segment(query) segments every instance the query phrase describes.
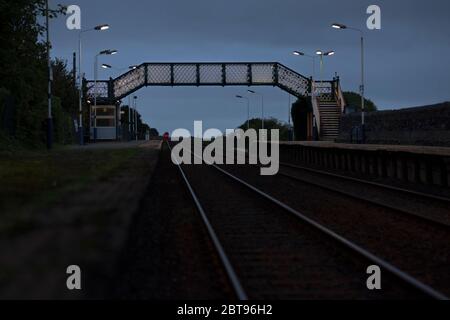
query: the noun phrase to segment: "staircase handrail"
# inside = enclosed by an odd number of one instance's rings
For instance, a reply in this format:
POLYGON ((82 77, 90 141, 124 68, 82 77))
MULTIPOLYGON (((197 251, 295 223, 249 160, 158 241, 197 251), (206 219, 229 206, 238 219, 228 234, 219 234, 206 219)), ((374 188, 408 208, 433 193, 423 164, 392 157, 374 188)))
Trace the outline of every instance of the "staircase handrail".
POLYGON ((314 125, 316 126, 318 135, 320 138, 321 128, 321 119, 319 105, 316 94, 315 81, 311 81, 311 99, 313 110, 314 118, 314 125))
POLYGON ((338 105, 341 109, 341 113, 344 114, 345 112, 346 107, 346 103, 344 95, 340 84, 340 80, 338 76, 335 81, 335 93, 336 101, 338 105))

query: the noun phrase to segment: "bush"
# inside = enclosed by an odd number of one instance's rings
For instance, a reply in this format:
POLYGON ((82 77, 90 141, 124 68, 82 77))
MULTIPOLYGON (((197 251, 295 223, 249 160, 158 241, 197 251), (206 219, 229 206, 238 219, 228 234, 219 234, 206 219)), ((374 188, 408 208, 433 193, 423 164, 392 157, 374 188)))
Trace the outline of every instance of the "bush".
MULTIPOLYGON (((355 111, 361 112, 361 95, 357 93, 353 92, 345 92, 343 93, 347 106, 352 107, 356 109, 355 111)), ((378 107, 369 99, 365 99, 365 111, 368 112, 373 112, 378 110, 378 107)))
POLYGON ((10 95, 10 93, 7 89, 3 88, 0 88, 0 131, 4 131, 6 129, 5 126, 5 115, 6 103, 7 99, 10 95))
POLYGON ((74 126, 71 115, 63 109, 60 98, 54 96, 53 101, 52 110, 53 118, 53 122, 54 142, 58 144, 62 144, 64 145, 71 144, 75 141, 74 130, 74 126))
MULTIPOLYGON (((265 119, 264 123, 264 127, 266 130, 270 130, 279 129, 280 141, 288 141, 289 139, 289 128, 288 124, 274 118, 268 118, 270 119, 265 119)), ((260 119, 251 119, 250 122, 250 129, 253 129, 258 130, 262 129, 262 120, 260 119)), ((245 123, 240 126, 239 129, 246 130, 248 126, 246 121, 245 123)))

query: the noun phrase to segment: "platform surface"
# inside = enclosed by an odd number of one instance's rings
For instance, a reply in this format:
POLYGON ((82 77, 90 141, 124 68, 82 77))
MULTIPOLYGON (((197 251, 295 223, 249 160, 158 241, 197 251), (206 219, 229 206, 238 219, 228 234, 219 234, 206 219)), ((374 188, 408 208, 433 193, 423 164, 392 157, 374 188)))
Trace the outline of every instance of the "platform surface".
POLYGON ((284 142, 280 145, 299 145, 308 147, 325 148, 330 148, 348 150, 375 151, 402 152, 418 154, 427 155, 450 156, 450 147, 417 146, 401 145, 389 145, 355 144, 350 144, 327 142, 284 142))
POLYGON ((103 142, 93 143, 87 144, 83 146, 78 145, 68 146, 67 149, 84 150, 104 150, 125 149, 138 147, 141 148, 150 148, 155 149, 161 148, 162 140, 151 140, 149 141, 142 141, 120 142, 103 142))

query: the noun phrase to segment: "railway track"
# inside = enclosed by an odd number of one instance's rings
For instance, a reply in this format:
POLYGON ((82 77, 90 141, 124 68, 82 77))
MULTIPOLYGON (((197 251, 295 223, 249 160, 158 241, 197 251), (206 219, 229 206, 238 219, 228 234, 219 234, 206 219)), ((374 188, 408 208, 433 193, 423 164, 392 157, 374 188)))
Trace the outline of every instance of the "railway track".
POLYGON ((342 175, 320 170, 310 168, 298 165, 295 165, 287 163, 280 163, 281 166, 307 171, 318 174, 339 179, 363 184, 377 187, 414 196, 420 197, 425 199, 438 201, 450 206, 450 198, 448 198, 441 196, 425 193, 403 188, 388 185, 375 182, 342 175))
POLYGON ((237 297, 242 300, 268 298, 343 298, 338 293, 344 290, 346 298, 402 298, 412 293, 414 298, 425 297, 436 299, 448 299, 445 295, 362 247, 236 176, 216 166, 185 166, 177 164, 179 172, 193 199, 237 297), (364 274, 359 277, 354 275, 373 264, 379 266, 386 273, 388 290, 383 290, 379 296, 365 288, 364 274), (313 286, 324 286, 323 290, 318 290, 313 286), (212 181, 214 186, 207 185, 205 181, 212 181), (211 196, 212 191, 216 191, 219 195, 211 196), (231 214, 229 208, 234 208, 231 214))
POLYGON ((368 181, 327 172, 300 166, 284 163, 280 163, 282 168, 292 169, 300 173, 307 172, 315 175, 338 180, 342 182, 340 187, 330 185, 329 183, 320 182, 316 179, 308 179, 303 176, 290 173, 280 172, 278 175, 339 194, 347 197, 366 202, 373 205, 389 209, 398 213, 412 216, 425 222, 443 227, 450 228, 450 203, 450 199, 438 196, 423 193, 368 181), (392 204, 383 199, 367 196, 365 192, 360 192, 368 188, 368 187, 393 194, 403 194, 410 197, 418 198, 426 203, 433 203, 438 202, 442 207, 442 215, 437 217, 430 216, 430 207, 427 208, 428 215, 404 208, 400 205, 392 204), (342 183, 350 183, 359 188, 359 192, 352 192, 342 188, 342 183))

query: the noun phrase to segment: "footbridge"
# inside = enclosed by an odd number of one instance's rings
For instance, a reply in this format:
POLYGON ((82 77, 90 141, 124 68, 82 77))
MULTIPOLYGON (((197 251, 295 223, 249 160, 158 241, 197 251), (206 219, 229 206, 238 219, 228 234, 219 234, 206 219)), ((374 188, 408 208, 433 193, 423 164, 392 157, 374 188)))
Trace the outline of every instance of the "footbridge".
POLYGON ((205 62, 207 63, 144 63, 114 79, 95 81, 85 81, 88 99, 96 97, 98 102, 116 102, 144 87, 153 86, 166 86, 170 87, 181 86, 269 86, 278 87, 296 97, 310 97, 312 101, 312 116, 309 122, 312 126, 307 130, 311 132, 316 130, 318 134, 326 140, 332 139, 336 135, 339 128, 338 120, 345 107, 338 80, 314 82, 311 78, 305 76, 277 62, 240 62, 218 63, 205 62))

